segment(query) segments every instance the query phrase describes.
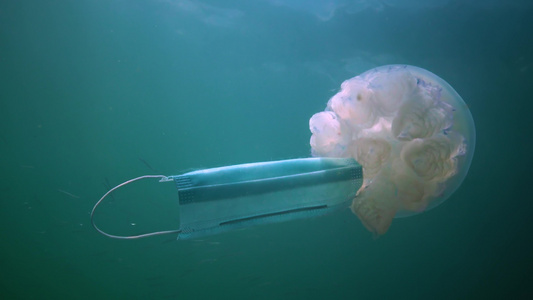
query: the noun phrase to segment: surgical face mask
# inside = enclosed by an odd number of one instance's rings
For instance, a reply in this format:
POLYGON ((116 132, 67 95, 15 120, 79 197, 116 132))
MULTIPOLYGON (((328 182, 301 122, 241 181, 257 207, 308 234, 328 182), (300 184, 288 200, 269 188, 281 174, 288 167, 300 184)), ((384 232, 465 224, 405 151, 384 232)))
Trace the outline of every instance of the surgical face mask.
POLYGON ((279 161, 244 164, 196 171, 174 176, 152 175, 140 177, 126 182, 109 191, 94 207, 92 214, 103 199, 117 188, 137 180, 147 178, 160 178, 160 182, 172 182, 177 186, 180 212, 180 229, 126 237, 107 234, 95 226, 98 231, 108 236, 116 238, 136 238, 159 234, 178 233, 178 239, 195 238, 260 224, 279 222, 322 215, 341 209, 347 209, 362 184, 362 167, 352 158, 305 158, 279 161))
POLYGON ((151 175, 135 178, 112 189, 97 202, 91 214, 92 225, 101 233, 114 238, 135 238, 168 233, 177 233, 180 240, 259 224, 320 215, 349 206, 367 229, 377 235, 386 233, 394 218, 414 215, 432 209, 447 200, 464 180, 472 160, 475 147, 475 126, 468 107, 456 91, 444 80, 424 69, 403 65, 390 65, 375 68, 342 83, 341 90, 328 101, 326 110, 312 116, 308 124, 312 134, 310 142, 313 158, 246 164, 197 171, 175 176, 151 175), (103 199, 117 188, 137 180, 150 177, 160 178, 162 182, 173 182, 177 185, 180 208, 180 229, 125 237, 107 234, 94 225, 94 212, 103 199))

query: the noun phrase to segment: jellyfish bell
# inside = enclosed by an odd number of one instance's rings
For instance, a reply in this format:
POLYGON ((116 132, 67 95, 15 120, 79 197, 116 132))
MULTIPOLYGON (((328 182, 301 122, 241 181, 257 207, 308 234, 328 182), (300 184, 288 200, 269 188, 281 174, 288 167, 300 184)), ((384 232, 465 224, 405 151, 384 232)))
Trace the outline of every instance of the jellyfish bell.
POLYGON ((469 169, 475 146, 475 127, 470 111, 460 95, 445 81, 431 72, 417 67, 405 65, 389 65, 372 69, 342 83, 340 91, 329 100, 325 111, 313 115, 310 121, 312 152, 314 156, 333 157, 352 157, 363 166, 363 183, 352 202, 351 209, 371 232, 380 235, 387 231, 394 217, 406 217, 432 209, 446 200, 462 183, 469 169))

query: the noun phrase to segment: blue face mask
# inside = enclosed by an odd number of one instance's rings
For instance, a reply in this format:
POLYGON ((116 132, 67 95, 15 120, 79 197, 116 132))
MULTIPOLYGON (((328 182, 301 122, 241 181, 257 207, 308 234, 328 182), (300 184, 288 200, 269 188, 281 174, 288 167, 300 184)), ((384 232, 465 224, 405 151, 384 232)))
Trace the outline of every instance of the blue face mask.
POLYGON ((256 225, 317 216, 348 207, 362 184, 362 168, 355 160, 348 158, 306 158, 289 160, 245 164, 195 171, 176 176, 149 175, 136 178, 125 182, 107 192, 95 205, 91 214, 92 225, 101 233, 112 238, 131 239, 161 234, 178 233, 178 239, 195 238, 256 225), (160 182, 174 182, 178 190, 180 213, 180 229, 176 230, 156 232, 134 236, 119 236, 108 234, 97 227, 94 222, 94 212, 103 199, 116 189, 137 180, 145 178, 161 178, 160 182))

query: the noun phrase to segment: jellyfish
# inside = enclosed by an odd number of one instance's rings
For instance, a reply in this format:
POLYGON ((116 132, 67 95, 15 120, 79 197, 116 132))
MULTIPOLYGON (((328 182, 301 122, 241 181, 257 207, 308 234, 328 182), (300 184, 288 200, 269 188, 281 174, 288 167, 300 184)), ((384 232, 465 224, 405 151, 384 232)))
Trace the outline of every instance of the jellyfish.
POLYGON ((372 69, 342 83, 340 91, 329 100, 325 111, 312 115, 309 124, 312 135, 310 141, 313 156, 353 158, 363 167, 363 182, 351 203, 351 209, 367 229, 377 235, 386 233, 395 217, 406 217, 432 209, 446 200, 460 186, 468 171, 475 149, 475 127, 470 111, 461 97, 446 81, 424 69, 406 65, 388 65, 372 69))

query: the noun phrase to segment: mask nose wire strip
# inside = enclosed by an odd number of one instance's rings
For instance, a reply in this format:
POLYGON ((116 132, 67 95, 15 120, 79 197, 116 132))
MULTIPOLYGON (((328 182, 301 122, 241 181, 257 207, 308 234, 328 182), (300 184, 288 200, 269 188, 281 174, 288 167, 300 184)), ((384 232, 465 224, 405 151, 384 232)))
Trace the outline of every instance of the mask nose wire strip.
POLYGON ((124 182, 116 186, 103 195, 99 200, 94 206, 91 213, 91 221, 92 225, 96 230, 102 234, 111 238, 120 239, 136 239, 141 238, 158 235, 177 233, 179 233, 183 230, 174 230, 160 231, 130 236, 121 236, 109 234, 98 228, 94 222, 94 215, 95 211, 98 206, 110 193, 119 188, 135 181, 147 178, 161 178, 160 182, 170 181, 167 176, 161 175, 144 175, 124 182))

